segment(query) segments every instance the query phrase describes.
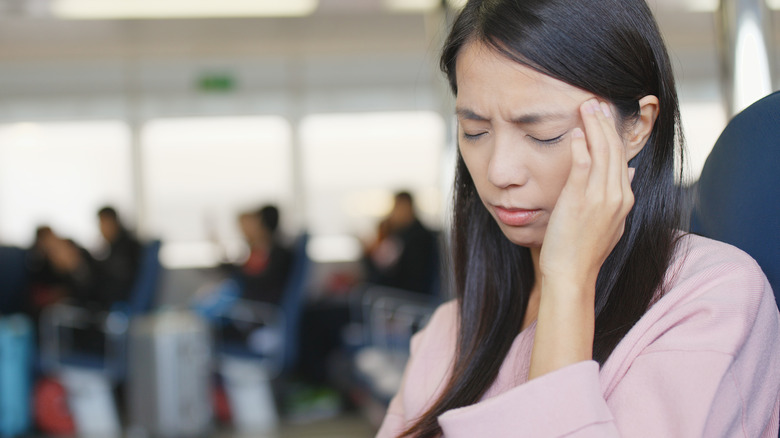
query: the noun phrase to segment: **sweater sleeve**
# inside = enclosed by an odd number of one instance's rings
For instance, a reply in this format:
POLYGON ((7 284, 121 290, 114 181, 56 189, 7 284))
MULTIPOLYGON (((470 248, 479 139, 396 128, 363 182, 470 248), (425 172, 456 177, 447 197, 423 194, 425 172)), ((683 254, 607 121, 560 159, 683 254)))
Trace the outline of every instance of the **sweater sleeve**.
POLYGON ((738 270, 720 266, 718 275, 709 274, 690 279, 686 288, 694 292, 682 295, 686 298, 649 312, 652 323, 633 333, 622 351, 614 351, 607 379, 595 361, 580 362, 547 374, 475 404, 446 412, 438 418, 446 438, 460 438, 482 436, 497 438, 522 436, 595 438, 626 437, 777 437, 779 396, 780 390, 780 332, 777 308, 770 287, 756 266, 743 266, 738 270))
POLYGON ((571 365, 528 382, 497 396, 476 404, 449 411, 438 418, 446 438, 461 438, 483 436, 496 438, 526 436, 557 437, 569 436, 603 438, 619 436, 609 408, 602 395, 599 380, 599 368, 597 362, 589 361, 571 365))
POLYGON ((447 438, 487 436, 494 438, 525 436, 595 438, 626 437, 777 437, 778 405, 777 396, 755 406, 761 410, 754 415, 746 412, 746 398, 750 397, 731 366, 731 358, 715 352, 669 352, 669 354, 652 354, 637 360, 609 402, 603 396, 599 381, 598 364, 592 361, 578 363, 531 381, 496 397, 471 406, 447 412, 438 419, 447 438))
MULTIPOLYGON (((723 371, 728 368, 729 358, 710 353, 691 354, 683 353, 684 360, 674 355, 654 355, 648 359, 635 362, 630 373, 619 387, 622 396, 628 398, 628 403, 610 403, 604 398, 600 384, 598 363, 591 361, 575 364, 533 380, 495 397, 473 405, 447 412, 438 419, 447 438, 463 438, 481 436, 497 438, 522 436, 596 438, 629 437, 758 436, 716 431, 708 435, 703 433, 714 400, 727 395, 727 388, 716 394, 721 380, 729 381, 734 377, 723 371), (668 373, 663 370, 685 368, 686 373, 668 373), (633 426, 619 429, 618 424, 633 426)), ((723 413, 740 412, 740 399, 736 398, 717 409, 723 413)))

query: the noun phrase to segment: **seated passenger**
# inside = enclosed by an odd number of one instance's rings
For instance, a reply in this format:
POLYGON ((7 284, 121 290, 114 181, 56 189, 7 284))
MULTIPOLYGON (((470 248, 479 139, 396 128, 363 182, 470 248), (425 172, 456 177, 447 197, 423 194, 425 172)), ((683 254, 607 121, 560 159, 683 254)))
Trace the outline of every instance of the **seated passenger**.
POLYGON ((30 270, 31 280, 30 288, 33 307, 38 310, 63 298, 69 299, 76 303, 83 304, 92 300, 96 286, 95 279, 95 260, 87 250, 80 246, 72 240, 61 237, 48 227, 40 227, 37 233, 36 241, 28 256, 28 266, 30 270))
POLYGON ((137 240, 122 224, 115 210, 110 207, 104 207, 98 213, 100 231, 105 241, 105 245, 95 257, 71 240, 61 238, 49 230, 42 230, 39 238, 40 254, 35 262, 39 271, 38 276, 50 276, 48 280, 41 277, 42 280, 49 281, 53 279, 68 292, 64 293, 77 305, 102 310, 110 310, 115 303, 127 301, 135 281, 140 262, 141 246, 137 240), (49 272, 49 264, 53 269, 49 272))
POLYGON ((27 251, 25 261, 28 281, 27 286, 26 309, 36 321, 43 308, 72 295, 66 275, 58 270, 54 264, 48 252, 53 239, 57 238, 51 227, 44 225, 37 227, 33 244, 27 251))
POLYGON ((105 241, 105 246, 98 255, 96 262, 96 272, 97 292, 94 299, 104 308, 109 308, 114 302, 127 302, 138 272, 141 258, 142 246, 134 235, 122 224, 115 209, 107 206, 100 209, 98 213, 100 232, 105 241))
POLYGON ((366 250, 364 260, 367 272, 367 281, 370 283, 388 286, 421 293, 431 293, 434 277, 438 275, 437 258, 437 244, 435 234, 423 225, 416 215, 412 195, 408 192, 403 191, 396 194, 393 208, 387 218, 380 222, 377 241, 366 250))
POLYGON ((230 265, 228 268, 241 287, 241 297, 245 299, 275 304, 280 304, 291 269, 293 259, 291 251, 279 241, 277 231, 279 223, 279 211, 276 206, 268 205, 256 211, 241 214, 239 218, 240 228, 249 247, 249 254, 246 260, 240 265, 230 265))

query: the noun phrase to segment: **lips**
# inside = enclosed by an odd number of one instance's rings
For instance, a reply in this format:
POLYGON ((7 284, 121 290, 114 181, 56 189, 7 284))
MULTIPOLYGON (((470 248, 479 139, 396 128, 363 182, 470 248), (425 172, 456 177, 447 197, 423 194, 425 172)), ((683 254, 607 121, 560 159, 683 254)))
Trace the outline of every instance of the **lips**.
POLYGON ((504 223, 505 225, 518 227, 528 225, 534 222, 538 218, 541 213, 540 209, 531 210, 519 208, 508 208, 497 206, 492 206, 500 222, 504 223))

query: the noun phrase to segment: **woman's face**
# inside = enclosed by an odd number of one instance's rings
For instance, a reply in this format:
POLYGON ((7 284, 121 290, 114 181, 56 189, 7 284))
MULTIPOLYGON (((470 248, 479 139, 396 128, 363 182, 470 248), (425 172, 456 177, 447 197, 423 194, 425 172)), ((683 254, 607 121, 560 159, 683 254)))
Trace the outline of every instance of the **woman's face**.
POLYGON ((457 94, 456 109, 459 125, 459 148, 482 202, 510 241, 516 244, 533 248, 541 247, 549 219, 568 177, 571 165, 570 146, 572 129, 579 127, 584 130, 579 107, 595 95, 535 71, 503 56, 478 42, 472 42, 462 48, 456 62, 457 94))
POLYGON ((262 225, 259 219, 256 215, 246 213, 239 216, 239 225, 246 240, 251 244, 259 240, 262 234, 262 225))

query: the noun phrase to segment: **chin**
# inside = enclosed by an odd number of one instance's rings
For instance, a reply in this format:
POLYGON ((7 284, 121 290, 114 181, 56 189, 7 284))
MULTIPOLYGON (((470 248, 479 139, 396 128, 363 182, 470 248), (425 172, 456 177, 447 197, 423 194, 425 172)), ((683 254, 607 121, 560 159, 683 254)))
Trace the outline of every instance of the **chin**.
POLYGON ((505 225, 499 223, 499 227, 506 238, 511 242, 516 245, 529 248, 539 248, 542 246, 544 231, 539 229, 524 227, 512 227, 505 225))

